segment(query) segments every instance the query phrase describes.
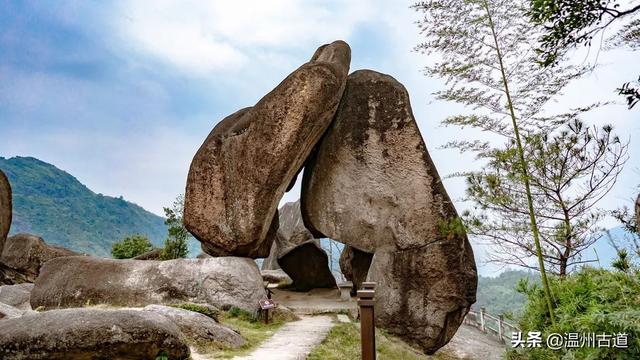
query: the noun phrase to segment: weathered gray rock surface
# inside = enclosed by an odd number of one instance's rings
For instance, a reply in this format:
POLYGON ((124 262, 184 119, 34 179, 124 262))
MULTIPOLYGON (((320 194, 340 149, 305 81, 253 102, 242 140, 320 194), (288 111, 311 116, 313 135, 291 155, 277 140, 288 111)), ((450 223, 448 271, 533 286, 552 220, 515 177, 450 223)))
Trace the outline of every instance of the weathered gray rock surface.
POLYGON ((290 284, 294 281, 281 269, 275 270, 261 270, 262 277, 264 281, 271 283, 278 284, 282 283, 286 284, 290 284))
POLYGON ((280 266, 277 262, 278 248, 278 243, 283 241, 277 238, 281 236, 280 234, 277 234, 276 240, 273 243, 269 253, 268 257, 264 259, 261 266, 261 270, 265 271, 268 270, 280 270, 280 266))
POLYGON ((350 61, 350 47, 341 40, 318 48, 310 61, 293 72, 253 107, 241 110, 224 119, 214 128, 196 154, 191 164, 186 187, 184 221, 188 230, 203 243, 203 251, 215 256, 230 255, 254 257, 267 257, 276 234, 278 222, 277 211, 278 203, 333 118, 344 88, 350 61))
POLYGON ((169 359, 187 359, 190 354, 188 346, 184 342, 183 335, 177 326, 169 319, 159 314, 134 310, 105 310, 80 308, 78 309, 55 310, 25 315, 19 318, 0 320, 0 358, 6 360, 38 359, 55 360, 115 359, 122 360, 155 360, 160 354, 165 353, 169 359))
POLYGON ((5 174, 0 169, 0 252, 1 254, 4 244, 5 240, 9 232, 12 220, 12 193, 10 184, 5 174))
MULTIPOLYGON (((25 310, 22 310, 10 305, 0 302, 0 320, 5 319, 17 318, 20 317, 24 314, 25 310)), ((1 324, 0 326, 0 330, 2 328, 1 324)))
POLYGON ((21 310, 31 310, 30 301, 30 294, 32 290, 34 285, 31 283, 22 283, 24 284, 8 285, 0 286, 0 302, 17 308, 21 310))
POLYGON ((305 166, 302 194, 302 213, 307 227, 313 232, 375 254, 368 275, 368 280, 377 282, 376 317, 380 326, 410 342, 417 344, 428 353, 433 353, 451 338, 475 300, 477 277, 472 249, 459 223, 456 211, 444 188, 414 119, 406 89, 392 77, 372 71, 364 70, 351 74, 335 118, 314 155, 305 166))
POLYGON ((183 302, 206 303, 222 308, 237 307, 252 313, 257 312, 258 303, 265 295, 262 278, 257 266, 251 259, 245 258, 227 257, 203 259, 180 259, 165 261, 141 260, 119 260, 84 257, 69 257, 62 259, 55 259, 45 264, 31 294, 31 304, 33 308, 43 305, 46 309, 82 306, 88 302, 92 304, 108 304, 124 306, 143 306, 151 304, 170 304, 183 302))
POLYGON ((81 255, 79 253, 60 247, 49 245, 41 238, 37 236, 28 234, 17 234, 6 239, 3 250, 0 255, 0 282, 7 284, 15 284, 29 282, 34 282, 38 276, 41 266, 49 260, 60 257, 81 255))
POLYGON ((212 341, 226 348, 238 348, 242 346, 246 343, 245 339, 237 332, 225 326, 220 324, 214 319, 200 313, 173 307, 158 305, 147 305, 143 311, 156 313, 166 317, 176 324, 185 336, 190 340, 198 344, 212 341))
MULTIPOLYGON (((300 201, 285 203, 279 210, 280 220, 278 234, 270 255, 276 257, 279 266, 293 281, 293 286, 296 290, 305 291, 315 288, 331 288, 336 286, 336 281, 329 268, 329 257, 321 247, 318 240, 314 238, 310 231, 305 227, 300 210, 300 201)), ((265 259, 265 262, 272 262, 274 257, 265 259)))
POLYGON ((355 296, 358 290, 362 288, 362 283, 366 281, 367 276, 373 256, 373 254, 362 251, 347 245, 345 245, 341 254, 339 261, 341 271, 347 280, 353 282, 353 287, 350 295, 355 296))

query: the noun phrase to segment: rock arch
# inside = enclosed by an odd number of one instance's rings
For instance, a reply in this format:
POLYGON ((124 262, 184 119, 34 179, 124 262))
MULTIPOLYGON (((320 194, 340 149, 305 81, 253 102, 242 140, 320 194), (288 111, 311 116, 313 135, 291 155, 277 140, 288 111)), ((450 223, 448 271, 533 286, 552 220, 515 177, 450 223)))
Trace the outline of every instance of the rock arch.
MULTIPOLYGON (((377 324, 432 354, 450 340, 475 300, 477 273, 472 250, 455 209, 446 192, 415 121, 406 89, 391 76, 368 70, 357 71, 348 76, 350 49, 346 43, 339 41, 319 48, 309 62, 295 71, 254 106, 231 115, 215 127, 195 156, 190 168, 185 199, 185 225, 203 245, 203 250, 213 256, 236 255, 256 258, 267 257, 278 234, 279 221, 277 205, 304 165, 301 198, 301 214, 306 228, 316 237, 329 237, 349 246, 344 257, 345 268, 351 265, 351 275, 358 283, 365 277, 378 283, 376 309, 377 324), (361 255, 355 267, 356 254, 361 255)), ((295 249, 314 245, 314 240, 305 235, 295 241, 295 249)), ((283 238, 276 246, 289 247, 283 238)), ((283 253, 287 250, 278 248, 271 253, 283 253)))

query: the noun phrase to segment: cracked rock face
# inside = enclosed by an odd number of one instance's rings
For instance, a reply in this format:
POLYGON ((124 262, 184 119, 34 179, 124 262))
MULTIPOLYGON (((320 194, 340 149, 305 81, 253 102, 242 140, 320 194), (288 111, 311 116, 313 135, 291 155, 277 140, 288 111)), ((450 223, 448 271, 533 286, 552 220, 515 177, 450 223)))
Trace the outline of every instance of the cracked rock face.
POLYGON ((302 194, 302 215, 306 225, 316 236, 322 235, 374 254, 367 280, 376 282, 376 318, 380 326, 432 353, 447 343, 457 329, 475 299, 477 276, 472 250, 461 226, 455 209, 446 192, 416 124, 406 89, 391 76, 363 69, 350 75, 336 117, 304 170, 302 194))
POLYGON ((0 253, 1 253, 6 239, 8 235, 12 219, 12 193, 10 184, 5 174, 0 170, 0 253))
POLYGON ((293 182, 311 151, 331 122, 342 96, 350 63, 350 48, 344 41, 337 41, 319 48, 310 61, 293 72, 255 105, 232 114, 217 125, 209 135, 196 154, 191 164, 186 187, 184 220, 186 228, 203 244, 203 250, 213 256, 236 255, 256 258, 267 257, 278 228, 277 206, 284 193, 293 182))

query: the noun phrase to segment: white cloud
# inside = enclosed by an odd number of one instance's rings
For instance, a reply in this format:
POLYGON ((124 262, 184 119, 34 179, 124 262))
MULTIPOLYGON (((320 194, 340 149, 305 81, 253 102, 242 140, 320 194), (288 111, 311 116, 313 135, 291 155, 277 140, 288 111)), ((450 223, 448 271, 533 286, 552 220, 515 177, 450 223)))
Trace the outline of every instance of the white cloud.
POLYGON ((311 44, 315 45, 349 36, 356 24, 369 18, 371 9, 364 0, 308 1, 283 0, 267 1, 185 1, 179 2, 163 0, 150 2, 140 1, 125 1, 118 9, 115 25, 125 43, 138 51, 172 64, 186 73, 201 75, 216 71, 237 70, 255 58, 277 58, 296 49, 306 49, 311 44))

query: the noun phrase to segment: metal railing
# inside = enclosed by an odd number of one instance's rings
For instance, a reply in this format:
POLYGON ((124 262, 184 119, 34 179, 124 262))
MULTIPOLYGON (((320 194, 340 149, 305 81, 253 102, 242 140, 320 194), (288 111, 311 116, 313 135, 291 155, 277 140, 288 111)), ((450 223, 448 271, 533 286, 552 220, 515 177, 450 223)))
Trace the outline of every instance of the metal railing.
POLYGON ((512 336, 512 333, 521 331, 519 328, 505 321, 503 315, 495 316, 487 313, 484 307, 480 311, 470 310, 464 320, 464 323, 477 328, 483 332, 496 337, 501 343, 505 343, 511 340, 512 336))

